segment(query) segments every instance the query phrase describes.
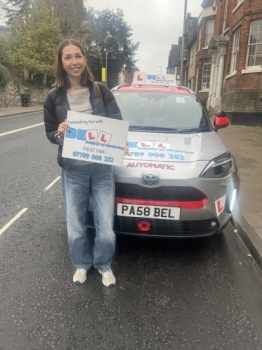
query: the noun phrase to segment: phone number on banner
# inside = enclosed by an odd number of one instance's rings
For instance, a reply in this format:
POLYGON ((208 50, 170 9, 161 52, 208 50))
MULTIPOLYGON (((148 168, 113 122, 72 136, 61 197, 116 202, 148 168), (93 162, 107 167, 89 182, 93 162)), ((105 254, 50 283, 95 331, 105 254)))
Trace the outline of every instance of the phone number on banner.
POLYGON ((114 162, 114 158, 112 157, 105 156, 92 154, 91 157, 89 153, 86 153, 74 151, 73 154, 72 152, 73 157, 84 159, 89 159, 95 161, 101 161, 105 162, 112 163, 114 162))
POLYGON ((160 153, 154 152, 150 152, 146 154, 145 152, 129 152, 127 158, 128 156, 133 157, 141 157, 146 156, 154 158, 166 158, 170 159, 183 160, 185 159, 183 155, 169 154, 160 153))

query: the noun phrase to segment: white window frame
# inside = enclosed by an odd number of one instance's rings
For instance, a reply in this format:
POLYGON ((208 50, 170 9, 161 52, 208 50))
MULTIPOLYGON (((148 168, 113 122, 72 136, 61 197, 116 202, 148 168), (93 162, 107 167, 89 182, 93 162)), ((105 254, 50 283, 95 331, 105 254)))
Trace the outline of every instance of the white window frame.
POLYGON ((211 69, 211 63, 204 63, 203 66, 202 72, 201 87, 201 91, 205 90, 209 90, 210 89, 210 85, 211 69), (208 67, 209 65, 209 69, 205 69, 208 67), (206 75, 206 73, 209 73, 209 75, 206 75), (203 81, 206 80, 205 82, 203 81))
POLYGON ((233 9, 232 13, 233 13, 240 7, 243 2, 244 4, 244 0, 237 0, 236 7, 233 9))
POLYGON ((198 92, 197 87, 198 89, 198 80, 199 72, 199 68, 197 65, 196 72, 195 87, 196 92, 198 92))
POLYGON ((200 51, 201 47, 201 38, 202 40, 201 33, 201 26, 200 28, 198 42, 198 51, 200 51))
POLYGON ((233 45, 232 50, 231 65, 230 72, 231 74, 237 71, 237 64, 239 52, 240 34, 240 28, 239 28, 234 32, 233 37, 233 45))
POLYGON ((250 57, 254 57, 254 62, 259 56, 262 63, 262 19, 257 19, 259 20, 254 20, 250 22, 250 27, 248 45, 247 53, 246 66, 247 71, 248 69, 253 70, 257 68, 261 68, 262 64, 249 64, 250 57), (257 40, 257 42, 253 43, 251 43, 251 39, 253 34, 255 34, 255 40, 257 40), (254 28, 257 23, 258 25, 257 31, 255 31, 254 28), (258 49, 259 47, 261 52, 257 53, 258 49), (253 51, 251 55, 251 50, 253 51))
POLYGON ((207 20, 206 23, 205 41, 205 43, 204 47, 208 47, 209 44, 213 35, 214 35, 214 26, 215 22, 213 18, 212 20, 207 20))

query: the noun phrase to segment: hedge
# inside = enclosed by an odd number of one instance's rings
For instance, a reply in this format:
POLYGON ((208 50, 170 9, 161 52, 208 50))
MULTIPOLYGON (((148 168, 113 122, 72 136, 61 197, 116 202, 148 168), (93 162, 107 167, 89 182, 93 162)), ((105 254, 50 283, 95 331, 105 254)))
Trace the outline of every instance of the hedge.
POLYGON ((6 87, 7 85, 11 79, 11 75, 8 69, 4 66, 0 64, 0 87, 6 87))

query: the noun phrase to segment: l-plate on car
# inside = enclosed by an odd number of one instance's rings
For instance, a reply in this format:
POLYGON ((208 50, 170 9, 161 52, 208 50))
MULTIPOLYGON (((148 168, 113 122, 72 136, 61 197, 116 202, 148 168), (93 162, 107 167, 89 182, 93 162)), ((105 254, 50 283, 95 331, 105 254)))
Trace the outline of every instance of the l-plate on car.
MULTIPOLYGON (((213 125, 195 93, 188 88, 175 86, 175 77, 171 75, 151 75, 137 71, 132 85, 121 85, 112 90, 120 109, 124 120, 129 121, 129 155, 125 155, 123 167, 115 167, 116 192, 115 197, 115 232, 120 234, 166 237, 195 237, 208 236, 222 231, 230 220, 239 185, 239 175, 237 165, 224 142, 217 133, 218 129, 229 125, 229 121, 223 112, 216 114, 213 125)), ((88 226, 93 227, 92 211, 88 216, 88 226)))

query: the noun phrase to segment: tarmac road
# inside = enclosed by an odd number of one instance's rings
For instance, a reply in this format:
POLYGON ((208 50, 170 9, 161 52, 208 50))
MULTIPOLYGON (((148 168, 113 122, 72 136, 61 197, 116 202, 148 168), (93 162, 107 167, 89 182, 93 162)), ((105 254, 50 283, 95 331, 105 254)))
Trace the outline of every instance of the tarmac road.
POLYGON ((56 147, 47 140, 42 125, 8 134, 2 134, 28 126, 42 123, 42 113, 30 114, 18 118, 0 119, 0 179, 1 191, 0 214, 0 231, 15 216, 25 210, 18 219, 0 235, 0 350, 39 350, 46 349, 67 350, 106 349, 127 350, 155 349, 234 350, 262 350, 262 273, 239 236, 229 226, 222 235, 203 240, 191 240, 183 241, 118 237, 113 269, 117 279, 117 286, 109 289, 102 287, 101 276, 94 270, 89 272, 87 282, 82 286, 75 287, 72 282, 72 268, 68 251, 63 203, 61 191, 60 169, 56 163, 56 147))

